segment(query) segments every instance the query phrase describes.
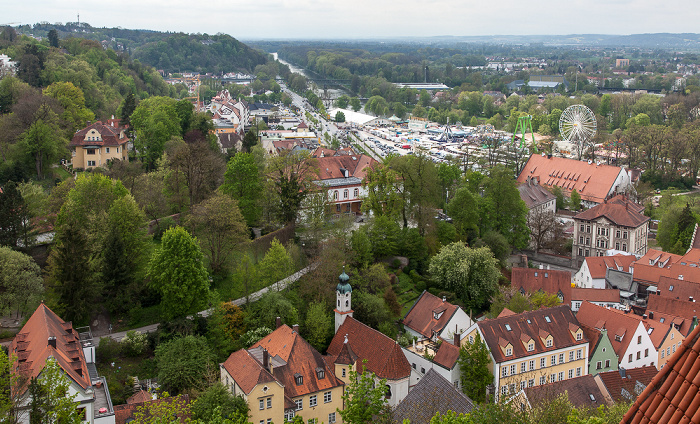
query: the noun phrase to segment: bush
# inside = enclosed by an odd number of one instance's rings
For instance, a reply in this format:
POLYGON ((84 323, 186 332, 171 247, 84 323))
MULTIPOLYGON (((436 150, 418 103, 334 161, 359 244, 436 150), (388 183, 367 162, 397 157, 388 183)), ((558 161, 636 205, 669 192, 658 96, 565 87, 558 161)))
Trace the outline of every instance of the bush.
POLYGON ((97 361, 101 363, 111 363, 121 354, 121 350, 122 346, 119 342, 115 340, 110 337, 104 337, 100 339, 100 342, 96 349, 97 361))
POLYGON ((396 326, 393 322, 389 321, 385 321, 379 324, 379 331, 392 339, 396 339, 397 335, 397 330, 396 326))
POLYGON ((148 338, 147 334, 138 331, 132 330, 127 332, 125 337, 121 340, 122 350, 125 355, 132 357, 140 356, 141 354, 145 352, 148 346, 148 338))
POLYGON ((156 228, 153 235, 154 240, 160 241, 163 235, 169 228, 176 227, 177 224, 172 217, 166 217, 159 220, 156 228))

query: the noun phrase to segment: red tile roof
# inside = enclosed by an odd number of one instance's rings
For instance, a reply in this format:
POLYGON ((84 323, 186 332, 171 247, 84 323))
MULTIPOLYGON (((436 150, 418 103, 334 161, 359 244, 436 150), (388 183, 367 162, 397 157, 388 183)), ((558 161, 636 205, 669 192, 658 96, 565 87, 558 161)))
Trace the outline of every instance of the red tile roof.
POLYGON ((575 188, 579 193, 582 199, 600 204, 613 188, 618 175, 625 171, 619 167, 574 160, 565 158, 551 157, 533 154, 529 159, 517 179, 519 183, 524 183, 528 177, 538 178, 540 184, 546 187, 559 186, 568 196, 575 188))
POLYGON ((223 364, 223 366, 245 393, 250 394, 254 387, 258 384, 266 383, 275 381, 273 375, 267 370, 251 355, 244 349, 232 353, 223 364))
POLYGON ((597 329, 604 328, 608 330, 608 336, 615 351, 618 357, 622 358, 625 353, 634 333, 642 320, 642 317, 614 309, 610 309, 584 301, 581 306, 577 314, 577 319, 582 324, 597 329), (617 341, 616 335, 622 336, 622 341, 617 341))
POLYGON ((585 288, 571 288, 571 300, 574 301, 581 301, 580 300, 593 302, 620 303, 620 293, 619 289, 607 289, 585 288))
POLYGON ((397 380, 410 377, 411 367, 398 343, 380 332, 369 327, 351 317, 347 317, 344 322, 339 328, 327 350, 328 354, 334 357, 339 357, 346 334, 351 348, 358 358, 358 368, 361 368, 360 363, 366 359, 365 368, 379 377, 389 380, 397 380))
MULTIPOLYGON (((86 362, 78 334, 72 327, 71 323, 66 323, 44 304, 42 302, 9 345, 9 352, 16 355, 20 374, 28 380, 38 377, 45 365, 46 361, 50 356, 54 357, 58 365, 66 372, 69 377, 84 389, 91 386, 86 362), (55 338, 56 347, 49 345, 49 338, 55 338)), ((25 391, 26 384, 14 389, 21 393, 25 391)))
POLYGON ((322 355, 296 332, 286 325, 282 325, 273 332, 253 345, 250 350, 260 347, 267 350, 270 356, 279 356, 287 365, 274 366, 272 372, 275 377, 285 388, 285 396, 292 398, 329 389, 343 385, 342 381, 336 378, 333 369, 328 366, 322 355), (295 380, 297 376, 302 376, 302 384, 298 385, 295 380), (324 378, 319 378, 317 372, 320 368, 324 373, 324 378))
POLYGON ((69 145, 70 146, 120 146, 128 142, 127 136, 121 137, 122 129, 110 125, 106 125, 99 121, 98 121, 76 132, 73 137, 69 145), (86 140, 87 133, 94 129, 100 134, 101 140, 97 141, 93 140, 86 140))
POLYGON ((683 335, 687 336, 692 329, 693 321, 698 317, 700 310, 700 305, 695 302, 691 302, 684 300, 678 300, 666 297, 655 295, 649 295, 646 312, 650 320, 659 321, 663 318, 664 324, 674 323, 683 335))
POLYGON ((434 334, 439 334, 443 330, 458 308, 458 307, 424 290, 408 312, 403 320, 403 325, 413 330, 427 338, 432 338, 434 334), (434 317, 438 314, 439 318, 434 317))
POLYGON ((459 358, 460 348, 449 341, 443 340, 438 349, 432 361, 448 369, 453 369, 457 362, 459 358))
POLYGON ((637 259, 634 255, 623 255, 619 254, 612 256, 588 257, 585 258, 591 277, 595 279, 601 279, 605 278, 607 269, 612 269, 627 272, 631 272, 630 267, 637 259))
POLYGON ((369 167, 376 166, 379 162, 365 155, 359 155, 355 156, 349 155, 342 155, 338 156, 317 157, 318 171, 318 179, 323 180, 337 178, 344 178, 345 176, 341 169, 348 170, 348 177, 357 177, 363 180, 369 167))
POLYGON ((639 206, 623 195, 619 195, 604 203, 600 203, 592 208, 582 212, 574 216, 574 220, 579 220, 592 221, 604 217, 618 226, 622 226, 630 228, 636 228, 648 222, 650 218, 637 211, 639 206))
POLYGON ((566 393, 569 400, 576 408, 595 408, 606 404, 604 396, 600 389, 596 383, 593 375, 588 374, 583 376, 541 385, 531 387, 524 389, 531 406, 535 407, 544 402, 549 402, 561 394, 566 393))
POLYGON ((511 286, 518 289, 522 289, 527 292, 534 292, 541 290, 548 293, 557 295, 561 293, 564 304, 570 304, 571 299, 571 272, 567 271, 540 269, 524 268, 513 268, 511 276, 511 286))
POLYGON ((589 342, 584 336, 580 341, 575 340, 569 329, 569 325, 573 323, 577 328, 580 324, 568 306, 561 305, 550 308, 546 308, 498 318, 485 320, 477 323, 494 358, 497 363, 509 360, 525 357, 589 342), (534 340, 534 351, 527 352, 524 339, 530 339, 534 340), (507 357, 501 348, 510 343, 513 348, 512 355, 507 357), (550 334, 553 339, 552 347, 547 347, 544 341, 550 334))
POLYGON ((672 424, 685 423, 700 423, 700 397, 698 390, 700 383, 700 361, 698 357, 700 353, 700 327, 698 325, 682 343, 680 348, 671 357, 663 368, 659 371, 622 419, 621 424, 656 423, 672 424))
POLYGON ((126 402, 128 404, 141 403, 152 400, 152 396, 151 395, 148 391, 144 390, 139 390, 139 392, 138 392, 127 399, 126 402))
POLYGON ((633 368, 622 371, 614 371, 602 372, 598 374, 606 389, 615 402, 622 401, 629 401, 637 397, 641 393, 637 393, 638 390, 637 381, 643 385, 642 389, 648 386, 652 379, 659 372, 654 366, 646 366, 645 367, 633 368), (625 377, 621 376, 624 372, 625 377), (631 397, 626 396, 629 394, 631 397))

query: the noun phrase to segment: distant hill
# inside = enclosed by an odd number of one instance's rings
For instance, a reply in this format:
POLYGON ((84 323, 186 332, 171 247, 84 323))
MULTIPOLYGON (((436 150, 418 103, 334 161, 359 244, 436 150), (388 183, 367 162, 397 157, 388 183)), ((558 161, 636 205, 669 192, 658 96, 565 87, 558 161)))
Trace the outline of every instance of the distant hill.
POLYGON ((51 24, 44 22, 33 25, 23 25, 16 28, 17 32, 24 34, 45 37, 51 29, 55 29, 61 39, 75 37, 98 41, 105 47, 120 51, 127 51, 134 58, 147 65, 169 72, 203 72, 221 73, 242 71, 251 73, 256 66, 268 62, 265 54, 252 48, 230 36, 225 34, 210 35, 161 32, 149 30, 138 30, 119 28, 96 28, 84 23, 51 24))

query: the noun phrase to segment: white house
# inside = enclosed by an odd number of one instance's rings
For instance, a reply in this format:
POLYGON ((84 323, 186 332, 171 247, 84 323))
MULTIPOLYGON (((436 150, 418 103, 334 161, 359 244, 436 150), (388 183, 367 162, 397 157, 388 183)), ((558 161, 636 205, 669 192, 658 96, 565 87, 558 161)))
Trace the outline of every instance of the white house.
POLYGON ((473 325, 473 320, 459 307, 448 302, 443 297, 442 299, 426 291, 424 291, 403 319, 402 323, 407 333, 419 339, 429 339, 436 341, 440 338, 446 340, 453 340, 455 334, 461 334, 473 325))
POLYGON ((612 256, 600 256, 586 257, 583 262, 580 269, 573 277, 574 282, 577 287, 591 288, 606 289, 606 274, 608 269, 613 269, 619 271, 632 273, 632 265, 636 260, 635 255, 625 254, 619 254, 612 256))
POLYGON ((460 348, 460 335, 458 332, 452 340, 446 340, 440 339, 436 342, 429 339, 424 339, 419 341, 415 341, 407 347, 402 348, 406 358, 411 365, 412 371, 409 385, 411 389, 432 369, 447 380, 451 382, 456 388, 461 388, 460 373, 460 368, 458 363, 460 348))

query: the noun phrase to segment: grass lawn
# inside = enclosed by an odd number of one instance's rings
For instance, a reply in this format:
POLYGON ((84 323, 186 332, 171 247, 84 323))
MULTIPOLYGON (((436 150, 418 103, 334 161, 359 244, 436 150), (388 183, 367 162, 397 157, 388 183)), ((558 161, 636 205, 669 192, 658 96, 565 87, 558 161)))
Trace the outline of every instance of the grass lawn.
POLYGON ((401 317, 405 316, 410 309, 421 294, 421 291, 416 290, 415 284, 409 275, 403 273, 398 276, 398 286, 397 293, 398 301, 402 306, 401 317))
POLYGON ((137 377, 140 379, 157 378, 157 369, 154 357, 119 357, 113 360, 114 366, 110 365, 113 363, 100 362, 98 357, 97 368, 98 374, 106 378, 113 404, 117 405, 126 403, 126 399, 133 394, 133 385, 129 377, 137 377))

